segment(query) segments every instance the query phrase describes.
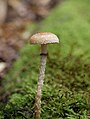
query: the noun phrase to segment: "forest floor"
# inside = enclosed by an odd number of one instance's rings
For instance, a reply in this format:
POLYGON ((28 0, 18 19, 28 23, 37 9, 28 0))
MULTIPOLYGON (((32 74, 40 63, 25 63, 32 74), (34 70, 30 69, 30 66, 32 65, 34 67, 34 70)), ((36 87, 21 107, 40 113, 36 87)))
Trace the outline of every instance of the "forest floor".
MULTIPOLYGON (((15 2, 7 3, 8 10, 6 12, 5 20, 1 23, 0 24, 0 78, 2 79, 3 77, 11 67, 14 60, 15 61, 19 56, 19 51, 24 45, 27 42, 31 35, 34 31, 36 26, 44 19, 48 16, 51 10, 52 9, 53 9, 60 0, 53 0, 51 3, 51 0, 48 0, 45 2, 41 0, 38 1, 38 4, 37 2, 33 3, 34 2, 29 0, 25 1, 21 0, 22 1, 16 0, 18 2, 15 2), (29 31, 27 30, 29 27, 29 31), (19 5, 20 3, 20 7, 19 5)), ((0 22, 4 19, 2 13, 0 13, 0 19, 1 17, 0 22)), ((5 12, 4 6, 3 7, 3 11, 1 12, 5 12)), ((0 6, 1 8, 1 4, 0 6)))
MULTIPOLYGON (((43 89, 41 111, 41 118, 44 119, 90 119, 90 63, 90 15, 89 10, 90 12, 90 6, 89 8, 90 1, 88 0, 77 0, 75 1, 71 0, 67 0, 58 5, 48 16, 46 19, 41 22, 35 23, 31 25, 26 27, 28 33, 29 32, 33 31, 34 32, 41 32, 45 31, 54 33, 59 37, 60 41, 61 42, 57 45, 50 45, 48 48, 48 53, 49 53, 47 61, 46 73, 44 85, 43 89)), ((27 42, 22 49, 21 47, 20 54, 18 60, 14 63, 12 68, 4 78, 2 81, 2 87, 0 90, 1 99, 0 110, 0 118, 3 119, 33 119, 34 111, 35 94, 36 90, 37 82, 39 67, 39 63, 40 59, 39 54, 39 46, 31 45, 27 42)))

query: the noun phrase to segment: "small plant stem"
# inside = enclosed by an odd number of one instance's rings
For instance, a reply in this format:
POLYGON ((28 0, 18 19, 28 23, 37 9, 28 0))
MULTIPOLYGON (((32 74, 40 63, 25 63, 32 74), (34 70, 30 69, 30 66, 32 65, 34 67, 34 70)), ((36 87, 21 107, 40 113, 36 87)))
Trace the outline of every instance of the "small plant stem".
POLYGON ((41 108, 41 104, 42 90, 44 80, 45 72, 46 65, 47 53, 47 45, 41 45, 41 56, 40 65, 40 69, 38 79, 37 90, 35 100, 35 119, 40 119, 41 108))

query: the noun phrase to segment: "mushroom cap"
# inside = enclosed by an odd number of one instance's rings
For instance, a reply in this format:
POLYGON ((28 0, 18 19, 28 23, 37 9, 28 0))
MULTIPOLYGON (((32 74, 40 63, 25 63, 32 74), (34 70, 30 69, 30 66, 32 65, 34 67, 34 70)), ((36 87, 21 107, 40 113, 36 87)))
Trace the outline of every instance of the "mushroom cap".
POLYGON ((59 43, 59 39, 58 38, 55 34, 48 32, 40 32, 42 33, 37 33, 30 38, 30 43, 33 44, 46 44, 55 43, 59 43))

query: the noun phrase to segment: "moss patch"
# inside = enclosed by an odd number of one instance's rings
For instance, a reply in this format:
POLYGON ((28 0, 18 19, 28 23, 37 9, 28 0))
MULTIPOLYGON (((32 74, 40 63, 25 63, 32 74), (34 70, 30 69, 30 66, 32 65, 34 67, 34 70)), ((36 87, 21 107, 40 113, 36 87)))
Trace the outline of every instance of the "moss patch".
MULTIPOLYGON (((89 61, 90 55, 90 12, 89 14, 90 9, 89 4, 90 4, 90 0, 77 0, 75 1, 71 0, 67 0, 60 5, 54 10, 52 12, 41 25, 41 27, 39 31, 46 31, 55 33, 60 39, 60 44, 58 45, 50 45, 48 48, 49 54, 47 64, 45 81, 43 89, 42 102, 42 109, 41 118, 44 119, 61 119, 59 118, 68 119, 89 119, 90 117, 90 95, 89 97, 90 89, 90 59, 89 61)), ((39 46, 34 46, 27 44, 21 51, 20 58, 14 65, 13 67, 3 82, 4 88, 3 94, 4 92, 6 95, 9 91, 10 95, 6 103, 1 105, 0 103, 1 109, 0 114, 2 119, 28 119, 33 118, 34 108, 34 100, 36 87, 39 68, 39 46)))

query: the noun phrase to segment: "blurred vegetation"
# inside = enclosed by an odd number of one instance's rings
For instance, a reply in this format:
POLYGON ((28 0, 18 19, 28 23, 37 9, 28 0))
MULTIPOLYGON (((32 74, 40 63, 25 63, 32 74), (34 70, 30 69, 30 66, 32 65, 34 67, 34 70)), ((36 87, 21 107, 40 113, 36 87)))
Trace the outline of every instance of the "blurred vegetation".
MULTIPOLYGON (((90 9, 89 4, 90 4, 90 0, 68 0, 57 6, 58 7, 54 10, 52 12, 38 27, 39 27, 39 31, 46 31, 55 33, 60 39, 60 44, 58 45, 50 45, 48 46, 48 50, 49 54, 47 62, 45 82, 44 85, 42 99, 42 109, 41 118, 44 119, 90 119, 90 63, 90 12, 89 14, 90 9)), ((38 46, 26 44, 24 48, 23 47, 21 51, 19 60, 15 63, 13 67, 9 73, 5 78, 3 82, 4 89, 2 93, 6 95, 10 95, 4 103, 0 104, 0 118, 3 119, 28 119, 33 118, 34 108, 34 101, 37 82, 38 73, 39 69, 39 50, 40 46, 38 46)))

